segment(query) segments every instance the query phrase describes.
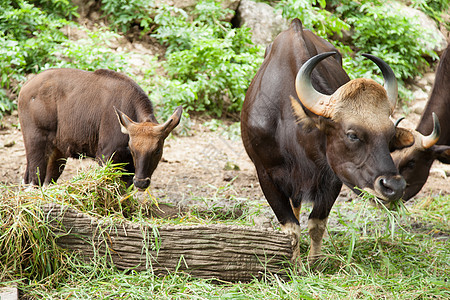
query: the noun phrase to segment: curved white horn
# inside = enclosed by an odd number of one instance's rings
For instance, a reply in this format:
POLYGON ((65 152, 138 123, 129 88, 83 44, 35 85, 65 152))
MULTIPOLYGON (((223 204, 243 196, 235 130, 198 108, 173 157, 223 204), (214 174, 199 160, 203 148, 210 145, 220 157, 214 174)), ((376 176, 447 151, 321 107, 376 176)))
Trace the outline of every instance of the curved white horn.
POLYGON ((297 74, 295 84, 297 94, 301 102, 307 109, 316 114, 322 116, 326 117, 330 117, 328 109, 329 109, 330 96, 323 94, 315 90, 311 82, 311 74, 316 65, 322 60, 332 55, 336 54, 336 52, 325 52, 314 56, 304 63, 297 74))
POLYGON ((431 147, 436 144, 439 139, 441 130, 440 129, 440 125, 439 120, 436 114, 434 112, 432 113, 433 119, 433 123, 434 125, 433 130, 431 134, 427 136, 423 136, 422 134, 422 145, 424 149, 427 149, 431 147))

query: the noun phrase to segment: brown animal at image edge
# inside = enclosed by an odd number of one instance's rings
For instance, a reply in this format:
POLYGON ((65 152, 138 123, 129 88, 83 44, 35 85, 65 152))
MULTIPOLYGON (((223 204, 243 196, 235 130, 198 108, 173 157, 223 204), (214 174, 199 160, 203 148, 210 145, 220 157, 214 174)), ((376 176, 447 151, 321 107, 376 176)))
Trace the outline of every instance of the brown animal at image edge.
POLYGON ((151 177, 162 156, 164 140, 179 123, 183 107, 178 107, 170 118, 163 124, 159 124, 155 118, 152 104, 143 90, 130 78, 114 71, 103 69, 92 72, 73 69, 51 69, 42 72, 27 82, 21 89, 18 100, 19 119, 24 140, 27 162, 23 183, 35 185, 56 182, 65 168, 65 159, 70 157, 77 158, 81 155, 93 157, 100 163, 111 158, 114 163, 125 163, 126 171, 136 175, 123 178, 129 184, 133 183, 137 188, 146 189, 150 184, 151 177))
POLYGON ((450 164, 450 45, 448 45, 441 57, 436 73, 434 85, 429 99, 427 103, 418 125, 413 133, 415 136, 415 142, 413 146, 392 153, 393 159, 401 174, 405 178, 407 185, 403 198, 405 201, 410 199, 420 191, 426 182, 428 178, 432 164, 436 159, 443 163, 450 164))
POLYGON ((256 168, 259 181, 264 194, 281 225, 283 231, 294 235, 297 241, 300 235, 299 214, 302 201, 312 202, 313 206, 308 223, 308 229, 311 240, 311 248, 308 258, 312 262, 319 256, 329 213, 341 189, 343 183, 353 189, 357 187, 370 192, 386 202, 398 200, 403 194, 406 183, 399 173, 389 152, 409 146, 415 141, 409 130, 396 128, 389 117, 395 107, 397 95, 397 83, 391 68, 380 59, 370 55, 365 55, 380 67, 385 81, 386 90, 373 80, 365 79, 350 80, 343 68, 340 54, 331 44, 308 30, 303 30, 300 20, 294 18, 289 29, 281 33, 267 49, 265 59, 247 91, 241 115, 241 132, 244 146, 256 168))

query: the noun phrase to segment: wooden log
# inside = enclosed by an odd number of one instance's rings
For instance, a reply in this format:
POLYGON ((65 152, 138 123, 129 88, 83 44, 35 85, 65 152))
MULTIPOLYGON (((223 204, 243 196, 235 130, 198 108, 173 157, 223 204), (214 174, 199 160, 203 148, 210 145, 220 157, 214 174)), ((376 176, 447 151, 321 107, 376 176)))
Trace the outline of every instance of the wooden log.
POLYGON ((42 208, 57 237, 57 242, 61 247, 77 251, 88 261, 97 258, 105 258, 119 269, 128 269, 141 270, 150 269, 158 274, 177 271, 184 271, 194 276, 202 278, 214 278, 227 281, 246 281, 263 276, 267 272, 283 275, 283 270, 292 258, 293 251, 291 238, 281 232, 268 229, 244 226, 230 226, 217 224, 211 225, 199 225, 187 226, 169 225, 157 226, 146 223, 134 223, 123 220, 114 220, 103 218, 95 218, 67 206, 52 203, 44 205, 42 208))

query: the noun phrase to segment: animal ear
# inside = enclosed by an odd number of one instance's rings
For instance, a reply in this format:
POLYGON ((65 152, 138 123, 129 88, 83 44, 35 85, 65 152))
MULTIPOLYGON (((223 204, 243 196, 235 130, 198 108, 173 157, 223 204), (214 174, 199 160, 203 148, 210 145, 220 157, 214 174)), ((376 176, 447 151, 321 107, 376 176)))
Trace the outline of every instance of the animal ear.
POLYGON ((118 118, 121 128, 121 132, 125 134, 129 134, 128 128, 130 125, 134 123, 128 116, 119 110, 115 107, 114 108, 116 115, 118 118))
POLYGON ((177 107, 171 117, 163 124, 158 126, 163 133, 163 134, 166 138, 172 130, 179 124, 181 118, 182 112, 182 107, 181 105, 177 107))
POLYGON ((304 110, 301 104, 292 96, 290 96, 291 106, 294 114, 296 118, 297 123, 302 123, 305 127, 310 128, 317 126, 313 119, 308 116, 307 115, 304 110))
POLYGON ((403 128, 399 127, 395 127, 396 130, 394 138, 391 141, 389 147, 391 152, 413 145, 415 141, 414 135, 412 134, 410 130, 403 128))
POLYGON ((432 149, 437 156, 436 158, 441 162, 446 164, 450 164, 450 146, 444 145, 434 145, 432 148, 432 149))
POLYGON ((317 128, 321 131, 327 134, 331 128, 336 128, 336 123, 332 120, 328 118, 321 116, 318 117, 318 122, 316 125, 317 128))

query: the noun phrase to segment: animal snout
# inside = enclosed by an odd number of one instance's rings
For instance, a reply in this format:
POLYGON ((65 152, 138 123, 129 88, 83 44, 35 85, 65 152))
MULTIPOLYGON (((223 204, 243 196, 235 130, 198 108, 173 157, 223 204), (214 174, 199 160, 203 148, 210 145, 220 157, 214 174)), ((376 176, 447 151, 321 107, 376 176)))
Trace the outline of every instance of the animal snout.
POLYGON ((133 180, 134 186, 139 189, 145 189, 149 186, 151 181, 150 178, 141 179, 134 177, 133 180))
POLYGON ((393 176, 380 176, 376 179, 375 184, 375 190, 379 193, 384 197, 386 201, 394 201, 400 199, 403 195, 406 186, 406 182, 403 177, 399 175, 393 176))

